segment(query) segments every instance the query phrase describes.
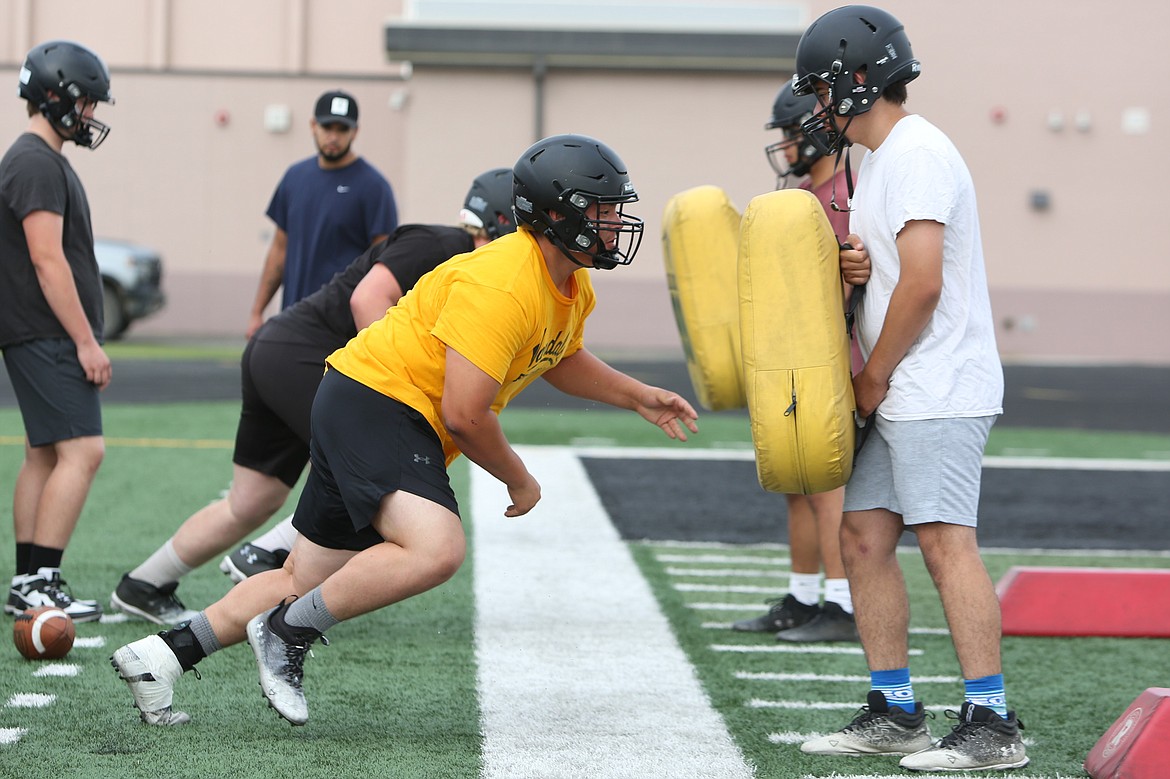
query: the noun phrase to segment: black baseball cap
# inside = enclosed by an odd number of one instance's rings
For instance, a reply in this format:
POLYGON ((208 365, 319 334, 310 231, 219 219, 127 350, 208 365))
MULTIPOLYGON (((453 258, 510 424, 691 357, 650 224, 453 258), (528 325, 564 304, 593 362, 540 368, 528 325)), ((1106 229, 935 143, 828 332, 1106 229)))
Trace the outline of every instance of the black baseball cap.
POLYGON ((318 98, 315 109, 315 119, 321 125, 339 123, 352 128, 358 125, 358 107, 356 99, 351 95, 343 91, 337 90, 324 93, 318 98))

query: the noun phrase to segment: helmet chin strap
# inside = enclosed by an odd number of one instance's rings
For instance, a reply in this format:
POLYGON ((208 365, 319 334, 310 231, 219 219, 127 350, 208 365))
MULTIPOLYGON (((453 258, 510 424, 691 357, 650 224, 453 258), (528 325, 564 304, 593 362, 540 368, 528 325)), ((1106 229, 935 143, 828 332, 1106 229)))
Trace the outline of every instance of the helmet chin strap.
POLYGON ((545 237, 569 260, 580 267, 588 269, 605 270, 611 270, 617 267, 616 261, 606 258, 601 255, 590 255, 594 262, 590 265, 586 264, 577 259, 560 238, 551 228, 546 228, 544 232, 545 237))
POLYGON ((852 200, 855 188, 851 170, 851 160, 849 150, 853 144, 847 140, 846 133, 854 117, 850 116, 845 126, 838 133, 837 149, 834 155, 833 182, 833 188, 830 205, 833 210, 839 212, 852 212, 852 200), (843 156, 846 179, 847 191, 846 207, 842 208, 837 204, 836 179, 837 169, 843 156))

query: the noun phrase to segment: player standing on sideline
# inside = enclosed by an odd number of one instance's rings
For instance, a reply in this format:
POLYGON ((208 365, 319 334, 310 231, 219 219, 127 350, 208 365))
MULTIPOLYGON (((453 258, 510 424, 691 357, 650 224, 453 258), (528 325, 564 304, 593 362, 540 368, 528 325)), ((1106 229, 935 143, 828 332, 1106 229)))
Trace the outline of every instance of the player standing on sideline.
MULTIPOLYGON (((241 358, 242 403, 233 456, 233 478, 227 495, 192 514, 160 548, 122 578, 110 599, 112 609, 160 624, 175 624, 193 616, 175 594, 180 578, 230 548, 266 522, 285 502, 309 461, 310 412, 327 357, 366 326, 382 317, 426 273, 452 256, 469 251, 515 229, 511 208, 511 169, 501 168, 484 173, 474 180, 460 212, 461 227, 404 224, 387 240, 366 251, 325 287, 265 322, 249 342, 241 358)), ((287 519, 269 533, 283 532, 289 549, 297 533, 287 519)))
POLYGON ((926 771, 1011 769, 1028 764, 1016 714, 1007 709, 1001 663, 999 602, 978 548, 976 529, 982 457, 990 429, 1002 409, 1003 381, 987 288, 974 187, 964 161, 946 136, 922 117, 905 111, 906 85, 921 72, 901 23, 886 11, 866 6, 848 6, 826 13, 805 32, 797 46, 795 92, 816 95, 823 109, 804 126, 811 138, 827 137, 826 151, 841 154, 854 142, 866 148, 852 205, 850 228, 865 241, 873 269, 859 313, 859 336, 866 363, 853 380, 859 415, 876 414, 875 425, 847 483, 841 545, 856 608, 856 619, 871 676, 871 690, 860 714, 842 731, 803 743, 802 752, 817 754, 896 754, 902 768, 926 771), (965 697, 952 732, 933 744, 921 701, 915 701, 908 664, 909 600, 895 548, 904 531, 913 531, 942 603, 965 684, 965 697))
POLYGON ((283 287, 282 310, 319 289, 361 253, 393 232, 399 222, 392 189, 380 172, 353 151, 352 144, 358 133, 358 102, 349 94, 342 91, 328 91, 318 98, 310 127, 318 153, 289 167, 279 183, 266 212, 277 228, 268 250, 245 335, 250 338, 262 325, 264 311, 278 289, 283 287))
POLYGON ((113 103, 108 68, 90 49, 70 41, 50 41, 32 48, 20 69, 19 96, 27 102, 28 126, 0 161, 0 347, 20 408, 26 433, 25 458, 16 480, 13 509, 17 569, 4 610, 12 615, 37 606, 58 606, 76 622, 99 620, 102 610, 97 601, 74 599, 60 573, 63 557, 105 452, 99 394, 111 381, 111 363, 100 342, 103 329, 103 290, 95 256, 89 204, 82 184, 62 152, 66 140, 93 150, 104 140, 110 128, 93 118, 97 102, 113 103))
POLYGON ((497 416, 512 398, 540 376, 565 393, 633 410, 676 440, 697 431, 695 410, 679 395, 641 382, 608 366, 583 347, 584 323, 596 304, 588 269, 609 269, 631 262, 642 237, 643 223, 622 210, 638 198, 623 162, 609 146, 583 135, 562 135, 543 139, 525 151, 514 167, 514 211, 522 229, 438 267, 383 318, 331 355, 314 403, 312 418, 312 467, 293 520, 300 534, 284 569, 251 576, 187 624, 118 648, 111 661, 129 687, 144 722, 159 725, 186 723, 190 717, 172 709, 174 681, 208 654, 247 638, 257 659, 262 688, 270 704, 289 722, 302 725, 309 717, 302 687, 303 661, 311 645, 335 624, 395 603, 442 584, 459 570, 467 545, 446 466, 461 453, 505 484, 512 502, 503 513, 507 518, 528 514, 541 498, 541 488, 505 437, 497 416))
MULTIPOLYGON (((749 632, 775 632, 777 640, 796 643, 826 641, 859 641, 849 587, 840 553, 839 537, 845 488, 841 487, 829 492, 810 495, 786 494, 791 570, 788 593, 782 599, 774 601, 766 614, 734 623, 733 630, 749 632), (824 567, 824 604, 820 603, 822 562, 824 567)), ((801 127, 818 109, 814 95, 795 96, 791 82, 786 82, 774 101, 771 118, 764 129, 781 129, 785 139, 765 147, 768 161, 777 175, 777 188, 782 188, 791 176, 801 179, 799 187, 812 192, 821 203, 839 243, 848 235, 848 212, 832 207, 836 191, 844 193, 847 187, 845 172, 834 165, 834 158, 826 155, 805 136, 801 127)), ((855 355, 854 370, 860 369, 860 355, 855 355)))

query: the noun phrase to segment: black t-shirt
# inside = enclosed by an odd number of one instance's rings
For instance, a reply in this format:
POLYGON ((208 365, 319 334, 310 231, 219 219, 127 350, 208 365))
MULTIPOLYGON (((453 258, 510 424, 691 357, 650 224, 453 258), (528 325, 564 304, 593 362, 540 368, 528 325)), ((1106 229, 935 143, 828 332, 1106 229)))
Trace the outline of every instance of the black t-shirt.
POLYGON ((41 338, 69 337, 43 295, 29 251, 22 222, 33 211, 48 211, 63 216, 62 246, 71 270, 80 300, 94 334, 100 341, 103 327, 102 284, 94 253, 90 211, 85 192, 78 177, 66 159, 33 133, 23 133, 11 146, 0 162, 0 347, 41 338))
POLYGON ((326 345, 332 349, 344 344, 357 333, 350 306, 350 296, 375 263, 382 263, 393 275, 405 295, 423 275, 453 256, 472 251, 475 245, 472 237, 462 228, 433 225, 410 224, 401 226, 385 240, 374 245, 316 292, 304 298, 266 322, 263 337, 270 340, 291 340, 326 345))

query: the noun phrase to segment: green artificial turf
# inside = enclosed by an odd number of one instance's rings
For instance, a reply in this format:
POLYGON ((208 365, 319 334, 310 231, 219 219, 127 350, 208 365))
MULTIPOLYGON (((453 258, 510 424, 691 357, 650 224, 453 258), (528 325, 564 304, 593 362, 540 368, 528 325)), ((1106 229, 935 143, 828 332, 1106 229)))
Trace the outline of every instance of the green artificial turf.
MULTIPOLYGON (((103 647, 75 648, 66 661, 79 667, 77 677, 32 676, 44 664, 25 662, 12 648, 0 652, 0 777, 21 779, 318 776, 475 777, 480 773, 481 753, 473 633, 471 554, 459 574, 441 588, 330 630, 331 646, 316 648, 305 669, 311 721, 303 728, 291 728, 266 707, 257 686, 253 661, 246 647, 232 647, 200 664, 201 680, 188 673, 177 686, 176 701, 194 717, 191 726, 159 730, 140 725, 125 687, 107 663, 112 650, 155 629, 142 622, 80 625, 79 637, 104 640, 103 647), (40 709, 8 705, 14 694, 55 694, 57 703, 40 709), (14 743, 2 743, 4 732, 26 730, 14 743)), ((230 454, 238 409, 234 402, 149 405, 106 406, 107 454, 66 557, 65 569, 76 594, 105 600, 121 575, 162 543, 186 516, 219 495, 231 478, 230 454)), ((737 672, 772 672, 865 675, 860 656, 715 653, 711 645, 726 643, 776 644, 768 635, 743 636, 706 624, 729 616, 704 614, 685 605, 697 596, 679 591, 659 554, 692 554, 692 547, 636 543, 629 545, 718 712, 762 779, 897 772, 891 760, 874 758, 843 762, 803 756, 784 734, 837 729, 850 720, 853 710, 792 710, 746 706, 749 700, 862 703, 866 682, 747 680, 737 672)), ((1130 701, 1148 687, 1165 685, 1170 673, 1166 640, 1008 638, 1003 642, 1010 704, 1019 708, 1035 760, 1023 773, 1030 777, 1078 776, 1086 752, 1130 701)), ((505 428, 513 443, 735 448, 750 450, 750 435, 743 415, 705 414, 700 435, 686 445, 670 441, 656 428, 623 411, 568 412, 515 409, 504 413, 505 428)), ((997 428, 988 454, 1170 459, 1170 436, 997 428)), ((20 418, 15 408, 0 410, 0 549, 12 550, 10 489, 22 459, 20 418)), ((1011 565, 1109 565, 1166 567, 1165 557, 1032 556, 989 553, 987 565, 996 579, 1011 565)), ((915 627, 943 628, 937 597, 916 554, 903 556, 913 601, 915 627)), ((927 653, 911 662, 914 674, 958 675, 947 635, 916 634, 911 645, 927 653)), ((191 607, 203 607, 225 593, 229 582, 212 563, 184 578, 179 593, 191 607)), ((962 683, 920 685, 927 703, 958 706, 962 683)), ((462 501, 467 494, 467 468, 461 459, 451 470, 462 501)), ((742 547, 735 554, 783 556, 783 550, 742 547)), ((748 614, 764 600, 760 595, 741 596, 748 614)), ((941 716, 932 722, 938 736, 950 726, 941 716)))

